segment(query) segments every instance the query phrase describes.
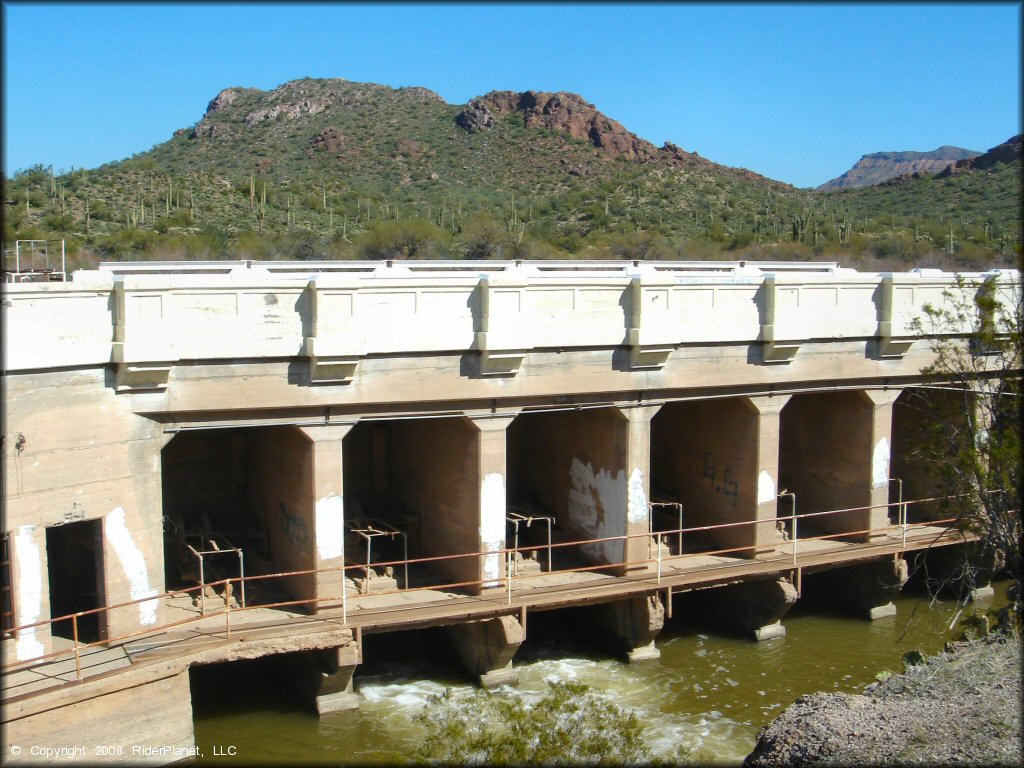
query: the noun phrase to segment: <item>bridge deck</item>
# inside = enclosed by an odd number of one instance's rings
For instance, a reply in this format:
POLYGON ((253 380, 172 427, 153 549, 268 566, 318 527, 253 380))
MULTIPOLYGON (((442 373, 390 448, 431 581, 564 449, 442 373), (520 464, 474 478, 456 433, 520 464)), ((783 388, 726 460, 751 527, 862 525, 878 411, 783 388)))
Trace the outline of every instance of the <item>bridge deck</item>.
MULTIPOLYGON (((193 616, 191 623, 107 646, 91 646, 80 651, 83 682, 112 676, 136 666, 179 659, 183 665, 342 645, 353 630, 366 634, 453 624, 528 611, 545 610, 618 600, 665 590, 681 592, 803 570, 823 570, 873 558, 964 542, 964 537, 953 528, 924 525, 908 530, 905 543, 901 529, 894 529, 867 542, 812 540, 798 542, 795 559, 790 542, 754 559, 731 556, 692 554, 662 558, 659 575, 657 561, 623 576, 577 571, 516 575, 509 590, 506 583, 475 596, 447 589, 420 589, 349 597, 344 611, 340 604, 324 606, 314 615, 281 609, 255 606, 227 611, 209 605, 206 617, 183 595, 171 595, 164 600, 172 623, 193 616)), ((67 649, 67 655, 3 675, 1 700, 7 705, 53 689, 76 685, 76 668, 71 641, 54 638, 55 650, 67 649)))

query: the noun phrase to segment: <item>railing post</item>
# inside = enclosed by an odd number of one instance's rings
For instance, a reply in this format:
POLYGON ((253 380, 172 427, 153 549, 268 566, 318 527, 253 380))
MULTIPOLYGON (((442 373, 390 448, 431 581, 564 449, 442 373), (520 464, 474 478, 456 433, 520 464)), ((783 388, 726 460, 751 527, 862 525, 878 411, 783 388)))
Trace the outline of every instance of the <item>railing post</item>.
POLYGON ((679 515, 678 523, 679 529, 677 536, 678 554, 681 558, 683 554, 683 507, 681 503, 677 503, 679 515))
POLYGON ((239 558, 240 574, 240 587, 241 607, 246 608, 245 582, 244 557, 241 548, 237 549, 239 558))
POLYGON ((657 549, 657 584, 661 585, 662 573, 662 534, 658 532, 656 545, 657 549))
POLYGON ((797 563, 797 551, 798 529, 797 517, 794 513, 793 520, 793 563, 795 567, 797 563))
POLYGON ((224 592, 226 627, 226 637, 230 638, 231 634, 230 615, 230 601, 232 590, 230 578, 225 583, 224 592))
POLYGON ((197 553, 197 556, 199 560, 200 580, 200 597, 201 615, 205 617, 205 586, 204 563, 204 559, 202 555, 197 553))
POLYGON ((81 664, 80 660, 79 643, 78 623, 77 622, 78 614, 72 615, 74 648, 76 671, 76 679, 80 682, 82 679, 81 664))
POLYGON ((511 551, 506 550, 506 572, 507 594, 507 601, 509 605, 511 605, 512 599, 512 569, 513 559, 511 551))

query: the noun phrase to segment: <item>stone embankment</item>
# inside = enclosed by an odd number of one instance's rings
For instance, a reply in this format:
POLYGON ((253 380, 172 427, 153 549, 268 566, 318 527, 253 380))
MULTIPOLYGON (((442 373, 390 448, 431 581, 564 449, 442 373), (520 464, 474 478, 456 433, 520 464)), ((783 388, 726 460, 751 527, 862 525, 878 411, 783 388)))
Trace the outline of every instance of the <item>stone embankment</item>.
POLYGON ((801 697, 759 733, 755 749, 744 761, 745 768, 812 764, 845 765, 1024 765, 1021 736, 1021 639, 1001 634, 982 640, 951 644, 946 651, 902 673, 867 686, 863 694, 819 693, 801 697))

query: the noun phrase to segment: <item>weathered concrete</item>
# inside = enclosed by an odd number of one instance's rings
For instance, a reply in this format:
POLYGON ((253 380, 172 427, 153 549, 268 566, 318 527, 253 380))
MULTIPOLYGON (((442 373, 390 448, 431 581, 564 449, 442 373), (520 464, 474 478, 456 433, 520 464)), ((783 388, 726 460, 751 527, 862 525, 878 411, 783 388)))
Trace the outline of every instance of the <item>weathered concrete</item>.
POLYGON ((669 404, 655 417, 652 439, 652 471, 656 488, 683 503, 684 527, 703 526, 763 520, 766 525, 719 528, 700 533, 705 549, 728 550, 738 556, 750 556, 774 547, 778 540, 775 524, 777 500, 779 414, 789 396, 737 398, 669 404))
MULTIPOLYGON (((111 637, 157 626, 165 610, 155 596, 166 590, 162 518, 177 506, 206 505, 211 523, 255 525, 266 540, 266 552, 246 551, 246 571, 298 571, 340 566, 345 521, 379 512, 409 534, 410 556, 459 555, 421 569, 438 582, 500 582, 503 563, 494 559, 502 508, 509 501, 535 506, 558 519, 561 536, 576 539, 642 534, 634 542, 598 541, 555 553, 557 559, 610 567, 601 573, 633 576, 623 563, 643 560, 652 464, 671 466, 669 481, 710 450, 718 479, 738 483, 735 498, 694 492, 688 515, 708 510, 707 523, 744 522, 731 541, 756 564, 777 542, 772 523, 782 487, 798 492, 798 512, 877 504, 885 498, 883 439, 897 440, 890 424, 892 392, 922 382, 920 371, 933 360, 929 340, 911 326, 926 303, 939 305, 956 280, 946 273, 863 274, 826 264, 573 263, 237 264, 117 265, 76 274, 70 283, 4 285, 6 421, 3 448, 6 532, 10 532, 15 622, 23 626, 52 616, 47 528, 91 520, 102 534, 96 545, 96 590, 106 605, 137 601, 106 615, 102 631, 111 637), (664 447, 656 433, 677 418, 686 448, 664 447)), ((338 602, 343 584, 337 574, 287 576, 280 584, 296 598, 338 602)), ((26 661, 53 649, 46 626, 19 631, 13 656, 26 661)), ((657 613, 649 604, 622 631, 631 650, 649 645, 657 613)), ((826 527, 843 537, 880 519, 860 512, 826 527)), ((1005 299, 1021 289, 1018 273, 997 277, 1005 299)), ((970 329, 966 324, 934 331, 956 337, 970 329)))
POLYGON ((71 763, 91 765, 104 764, 143 764, 160 765, 196 756, 188 668, 179 660, 174 663, 140 670, 130 670, 117 676, 50 691, 25 702, 5 703, 3 718, 5 765, 71 763), (7 749, 11 744, 23 747, 20 756, 12 756, 7 749), (64 752, 33 754, 32 746, 64 752))
POLYGON ((896 615, 896 609, 892 599, 898 594, 907 581, 909 572, 907 562, 901 558, 887 558, 873 562, 834 569, 812 576, 815 598, 847 607, 855 613, 871 620, 896 615))
POLYGON ((505 684, 514 685, 518 683, 518 671, 512 666, 512 659, 525 638, 525 630, 514 616, 502 616, 493 619, 446 626, 444 630, 460 663, 469 673, 477 678, 480 685, 487 688, 505 684))
POLYGON ((786 636, 786 631, 780 620, 796 602, 798 597, 797 590, 787 577, 761 580, 726 586, 707 593, 708 602, 718 620, 759 641, 786 636))
POLYGON ((356 641, 339 647, 290 654, 280 659, 285 663, 287 677, 294 688, 305 698, 315 704, 316 710, 320 716, 357 709, 359 705, 359 700, 353 689, 353 676, 360 662, 360 652, 356 641))
POLYGON ((664 626, 665 608, 657 594, 591 606, 585 610, 593 622, 607 633, 611 642, 623 652, 630 663, 660 660, 660 650, 655 647, 655 639, 664 626))

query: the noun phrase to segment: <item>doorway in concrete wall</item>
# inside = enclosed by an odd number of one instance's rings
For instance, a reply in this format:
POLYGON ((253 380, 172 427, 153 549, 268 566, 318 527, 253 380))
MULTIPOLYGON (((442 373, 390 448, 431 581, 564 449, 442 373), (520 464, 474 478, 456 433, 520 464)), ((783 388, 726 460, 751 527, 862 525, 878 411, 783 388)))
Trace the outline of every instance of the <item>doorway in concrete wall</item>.
MULTIPOLYGON (((314 546, 315 518, 312 482, 311 442, 294 426, 188 430, 178 433, 162 450, 165 576, 168 589, 185 589, 234 577, 312 570, 315 566, 314 546)), ((312 598, 315 590, 312 574, 246 582, 245 600, 248 605, 312 598)), ((222 587, 209 587, 206 596, 223 598, 222 587)), ((234 587, 231 600, 241 602, 241 589, 234 587)))
MULTIPOLYGON (((88 520, 46 528, 46 541, 50 610, 51 619, 102 607, 105 603, 103 563, 102 521, 88 520)), ((97 642, 105 636, 106 623, 99 613, 78 617, 78 640, 85 642, 97 642)), ((52 630, 53 635, 69 639, 74 638, 74 628, 71 619, 53 623, 52 630)))

